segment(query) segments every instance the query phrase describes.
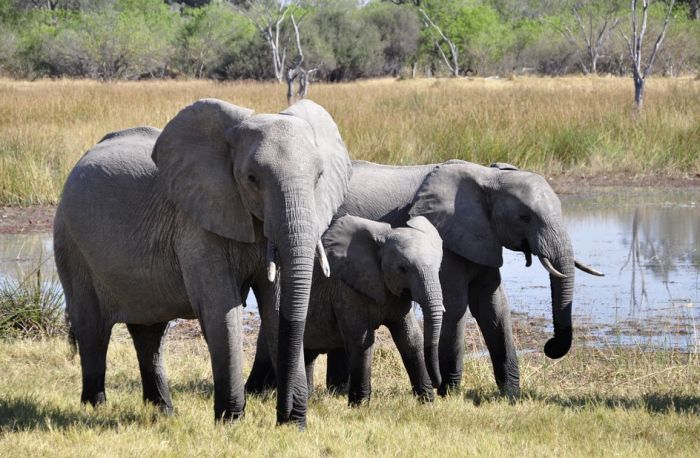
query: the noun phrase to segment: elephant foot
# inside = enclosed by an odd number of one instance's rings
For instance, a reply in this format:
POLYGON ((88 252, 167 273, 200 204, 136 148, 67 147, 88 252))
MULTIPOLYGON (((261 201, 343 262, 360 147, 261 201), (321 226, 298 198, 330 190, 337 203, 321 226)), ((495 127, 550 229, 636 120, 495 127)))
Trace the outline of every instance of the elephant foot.
POLYGON ((424 391, 418 391, 414 390, 414 395, 418 400, 419 402, 423 404, 428 403, 432 403, 434 400, 434 394, 432 390, 424 391))
POLYGON ((244 410, 239 411, 225 411, 221 413, 215 413, 215 421, 225 423, 233 423, 243 418, 245 414, 244 410))
POLYGON ((97 392, 99 393, 89 394, 83 393, 81 396, 81 403, 84 404, 88 404, 88 403, 94 407, 96 407, 105 403, 106 403, 106 396, 104 392, 97 392))
POLYGON ((243 418, 246 404, 243 400, 241 408, 240 405, 220 407, 215 405, 215 421, 223 422, 227 422, 231 423, 243 418))
POLYGON ((460 389, 460 382, 454 382, 450 383, 444 381, 438 389, 438 396, 444 397, 451 394, 458 393, 460 389))
POLYGON ((370 402, 370 396, 364 395, 351 395, 348 400, 348 404, 349 406, 354 408, 359 407, 363 405, 368 405, 370 402))
POLYGON ((155 402, 148 400, 144 401, 153 404, 160 413, 164 415, 169 417, 173 415, 174 411, 172 404, 171 404, 164 402, 155 402))
POLYGON ((306 431, 306 416, 300 416, 292 414, 288 420, 284 421, 277 420, 277 426, 289 425, 293 425, 297 427, 301 431, 306 431))
POLYGON ((499 389, 501 396, 506 397, 509 401, 512 404, 519 400, 521 394, 520 389, 518 385, 512 386, 514 385, 506 385, 504 386, 500 386, 499 389))

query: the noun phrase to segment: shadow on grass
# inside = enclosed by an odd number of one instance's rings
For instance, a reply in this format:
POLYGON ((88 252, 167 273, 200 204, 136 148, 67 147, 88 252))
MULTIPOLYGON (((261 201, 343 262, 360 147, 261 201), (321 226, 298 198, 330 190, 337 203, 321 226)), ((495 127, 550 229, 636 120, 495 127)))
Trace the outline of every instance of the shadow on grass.
MULTIPOLYGON (((602 406, 613 409, 643 409, 655 413, 685 413, 700 415, 700 396, 662 393, 651 393, 636 397, 590 395, 586 396, 547 396, 534 392, 526 392, 521 395, 521 400, 530 400, 572 409, 589 408, 602 406)), ((488 392, 477 390, 466 390, 463 396, 478 406, 484 403, 492 402, 503 398, 496 391, 488 392)))
POLYGON ((6 432, 26 430, 39 430, 48 431, 58 429, 66 429, 78 426, 93 428, 113 429, 128 424, 137 424, 152 423, 160 415, 156 412, 150 414, 134 411, 110 411, 108 416, 100 413, 99 408, 83 407, 77 410, 73 409, 65 409, 55 406, 45 404, 30 396, 18 396, 6 398, 0 398, 0 432, 6 432))

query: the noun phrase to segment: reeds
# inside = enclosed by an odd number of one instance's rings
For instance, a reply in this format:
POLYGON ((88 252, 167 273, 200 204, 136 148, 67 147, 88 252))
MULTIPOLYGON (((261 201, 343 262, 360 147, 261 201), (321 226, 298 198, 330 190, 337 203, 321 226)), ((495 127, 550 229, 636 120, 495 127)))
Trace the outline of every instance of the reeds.
MULTIPOLYGON (((645 110, 639 119, 633 115, 632 84, 629 78, 570 77, 564 78, 519 78, 508 80, 465 79, 375 80, 342 84, 314 84, 308 96, 328 109, 337 122, 353 158, 392 164, 432 163, 457 158, 481 163, 508 162, 549 175, 574 174, 578 175, 637 174, 675 177, 690 176, 700 172, 700 81, 692 79, 651 79, 648 83, 645 110)), ((275 83, 186 81, 167 81, 102 83, 91 81, 51 81, 23 82, 0 79, 0 204, 56 203, 66 175, 82 154, 108 132, 138 125, 164 126, 181 108, 201 97, 216 97, 263 112, 277 112, 286 106, 284 87, 275 83)))

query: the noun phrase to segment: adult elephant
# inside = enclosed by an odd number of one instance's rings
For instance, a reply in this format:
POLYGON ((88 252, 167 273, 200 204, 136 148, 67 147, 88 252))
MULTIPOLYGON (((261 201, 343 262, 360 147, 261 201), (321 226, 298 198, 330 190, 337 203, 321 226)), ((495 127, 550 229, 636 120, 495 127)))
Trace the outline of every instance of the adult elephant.
POLYGON ((144 126, 109 134, 81 158, 67 179, 55 219, 54 238, 56 262, 67 301, 66 311, 81 359, 83 391, 80 400, 95 405, 105 401, 105 360, 112 324, 126 322, 135 344, 141 372, 144 398, 169 412, 172 405, 163 367, 161 347, 169 319, 197 317, 201 324, 211 357, 214 380, 214 411, 216 419, 236 419, 244 414, 245 401, 242 377, 242 293, 252 287, 258 296, 274 302, 277 293, 266 272, 269 261, 281 264, 280 288, 277 421, 305 423, 307 393, 303 368, 302 343, 315 251, 325 260, 320 238, 345 195, 351 170, 346 150, 332 117, 321 107, 304 99, 279 114, 254 115, 251 110, 213 99, 203 99, 181 110, 162 131, 144 126))
MULTIPOLYGON (((503 394, 514 397, 519 395, 519 368, 512 335, 509 305, 501 283, 502 247, 523 252, 528 266, 535 254, 549 273, 551 283, 554 336, 544 347, 545 354, 551 358, 560 358, 568 352, 572 339, 571 310, 573 298, 574 266, 592 274, 601 274, 574 259, 571 243, 563 222, 560 201, 545 179, 537 174, 520 170, 507 164, 497 164, 487 167, 462 161, 451 161, 438 165, 398 167, 355 161, 348 195, 338 213, 354 215, 399 226, 412 217, 425 216, 438 230, 443 240, 443 261, 440 275, 446 312, 444 316, 438 351, 440 374, 430 374, 441 396, 460 385, 463 370, 464 334, 467 306, 480 328, 491 357, 497 385, 503 394)), ((265 388, 269 375, 268 357, 259 344, 255 363, 245 388, 252 392, 265 388)), ((333 388, 339 388, 348 377, 343 354, 331 353, 329 357, 329 381, 333 388)))

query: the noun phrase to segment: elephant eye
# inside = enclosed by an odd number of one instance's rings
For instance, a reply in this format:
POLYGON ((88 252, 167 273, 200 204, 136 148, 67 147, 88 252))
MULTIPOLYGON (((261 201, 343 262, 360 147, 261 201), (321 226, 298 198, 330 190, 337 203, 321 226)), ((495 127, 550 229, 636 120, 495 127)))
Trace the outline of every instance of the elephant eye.
POLYGON ((258 184, 256 177, 252 175, 248 175, 248 181, 253 184, 256 185, 258 184))
POLYGON ((527 214, 523 214, 525 215, 520 215, 519 218, 522 221, 526 223, 529 223, 531 219, 531 216, 527 214))
POLYGON ((323 171, 320 171, 316 177, 314 185, 315 187, 318 186, 319 181, 323 174, 323 171))
POLYGON ((404 265, 399 265, 397 268, 398 271, 403 274, 407 273, 408 271, 407 267, 404 265))

